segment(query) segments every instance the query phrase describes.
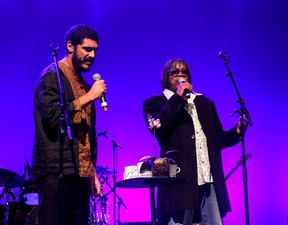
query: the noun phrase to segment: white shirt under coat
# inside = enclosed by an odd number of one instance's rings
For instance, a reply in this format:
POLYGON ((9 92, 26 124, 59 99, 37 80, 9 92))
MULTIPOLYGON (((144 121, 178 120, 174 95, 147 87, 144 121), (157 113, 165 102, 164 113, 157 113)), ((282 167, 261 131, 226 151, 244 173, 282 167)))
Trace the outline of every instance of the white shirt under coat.
MULTIPOLYGON (((194 100, 197 95, 202 95, 192 92, 191 91, 190 96, 190 98, 186 101, 188 102, 185 108, 191 117, 194 125, 195 133, 195 143, 196 151, 197 169, 198 181, 198 185, 202 185, 206 183, 212 183, 213 181, 212 174, 211 174, 209 158, 208 153, 207 140, 199 120, 198 117, 197 110, 195 105, 194 100)), ((163 93, 166 97, 168 99, 175 93, 167 89, 166 88, 163 92, 163 93)), ((194 138, 194 135, 192 133, 191 138, 194 138)))

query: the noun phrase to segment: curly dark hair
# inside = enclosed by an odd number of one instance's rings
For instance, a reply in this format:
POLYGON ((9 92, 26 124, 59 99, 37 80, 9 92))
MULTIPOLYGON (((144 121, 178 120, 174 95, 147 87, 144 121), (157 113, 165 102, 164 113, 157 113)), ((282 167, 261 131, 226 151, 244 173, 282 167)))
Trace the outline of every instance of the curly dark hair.
POLYGON ((99 36, 97 32, 93 29, 86 25, 82 24, 78 24, 71 27, 67 32, 65 38, 65 48, 67 53, 69 52, 66 45, 68 41, 72 41, 70 42, 74 45, 82 44, 84 39, 87 38, 96 41, 98 44, 99 40, 99 36))
POLYGON ((189 71, 188 76, 188 80, 190 84, 191 82, 191 76, 189 68, 187 62, 181 59, 172 59, 165 63, 164 67, 162 71, 161 80, 161 86, 162 90, 167 89, 165 88, 170 89, 169 78, 170 74, 168 73, 175 68, 177 64, 181 64, 185 66, 188 70, 189 71))

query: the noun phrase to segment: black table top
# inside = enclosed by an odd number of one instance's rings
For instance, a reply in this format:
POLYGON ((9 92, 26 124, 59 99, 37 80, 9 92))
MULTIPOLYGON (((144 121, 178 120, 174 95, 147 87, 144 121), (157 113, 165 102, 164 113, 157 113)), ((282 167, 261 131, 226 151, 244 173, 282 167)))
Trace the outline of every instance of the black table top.
POLYGON ((116 183, 116 187, 123 188, 142 188, 163 186, 170 185, 178 184, 187 182, 187 179, 183 178, 175 177, 140 177, 136 178, 133 178, 120 181, 116 183))

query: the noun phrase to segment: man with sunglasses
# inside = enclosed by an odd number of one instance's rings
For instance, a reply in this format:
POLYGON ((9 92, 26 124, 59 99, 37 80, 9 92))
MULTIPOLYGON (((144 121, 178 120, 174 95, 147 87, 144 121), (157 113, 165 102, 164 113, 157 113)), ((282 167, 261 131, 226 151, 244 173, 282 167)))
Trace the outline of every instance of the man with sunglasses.
POLYGON ((231 209, 224 177, 221 154, 221 149, 232 146, 238 143, 246 127, 245 121, 237 124, 228 131, 224 131, 214 104, 211 100, 203 96, 192 91, 191 76, 188 64, 183 60, 176 59, 168 61, 164 66, 161 79, 162 94, 151 97, 145 100, 143 104, 143 114, 148 125, 148 118, 159 119, 161 126, 154 129, 156 137, 161 148, 161 157, 167 157, 173 159, 182 170, 176 176, 186 178, 188 182, 181 184, 162 187, 158 187, 157 204, 159 221, 169 225, 178 224, 190 225, 194 222, 201 222, 202 225, 222 225, 222 219, 231 209))

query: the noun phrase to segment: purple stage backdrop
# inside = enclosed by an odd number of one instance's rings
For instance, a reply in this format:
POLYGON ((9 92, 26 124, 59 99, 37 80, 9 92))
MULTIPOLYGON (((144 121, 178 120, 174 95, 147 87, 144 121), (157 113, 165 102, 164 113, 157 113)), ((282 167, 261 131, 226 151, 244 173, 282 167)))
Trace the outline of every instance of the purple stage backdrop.
MULTIPOLYGON (((246 151, 253 155, 247 162, 250 222, 254 225, 288 224, 288 162, 287 128, 288 76, 287 70, 288 60, 288 0, 262 0, 246 1, 234 0, 203 1, 181 0, 176 1, 162 0, 155 1, 133 0, 110 1, 100 0, 66 0, 34 1, 0 0, 1 83, 0 138, 1 153, 0 158, 0 168, 8 169, 22 175, 26 157, 30 164, 34 133, 33 112, 33 89, 40 73, 53 59, 49 47, 51 43, 59 43, 59 60, 64 56, 64 36, 67 29, 74 24, 83 23, 90 25, 98 31, 100 36, 100 46, 93 70, 83 75, 92 83, 92 74, 100 73, 107 84, 107 98, 110 112, 104 113, 97 102, 97 132, 109 131, 108 135, 117 141, 122 147, 117 150, 117 181, 123 180, 123 168, 128 165, 136 165, 141 156, 154 155, 154 141, 145 124, 142 114, 142 104, 144 99, 160 92, 160 74, 165 61, 174 58, 183 58, 190 64, 194 90, 214 100, 225 130, 233 127, 239 116, 229 117, 240 106, 236 102, 237 96, 222 60, 218 56, 219 51, 227 51, 229 65, 239 89, 249 111, 254 124, 246 133, 246 151)), ((149 189, 130 189, 118 188, 117 193, 128 208, 121 207, 120 214, 121 222, 150 221, 149 189)), ((232 210, 224 220, 226 225, 245 225, 244 201, 242 171, 240 166, 227 181, 232 210)), ((103 137, 98 137, 99 149, 98 165, 113 169, 113 150, 111 141, 103 137)), ((241 156, 241 144, 222 151, 225 173, 229 173, 241 156)), ((113 199, 110 192, 108 208, 112 221, 113 199)), ((109 193, 110 187, 104 186, 104 193, 109 193)), ((109 182, 113 184, 111 175, 108 175, 109 182)), ((20 193, 16 187, 15 192, 20 193)))

